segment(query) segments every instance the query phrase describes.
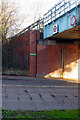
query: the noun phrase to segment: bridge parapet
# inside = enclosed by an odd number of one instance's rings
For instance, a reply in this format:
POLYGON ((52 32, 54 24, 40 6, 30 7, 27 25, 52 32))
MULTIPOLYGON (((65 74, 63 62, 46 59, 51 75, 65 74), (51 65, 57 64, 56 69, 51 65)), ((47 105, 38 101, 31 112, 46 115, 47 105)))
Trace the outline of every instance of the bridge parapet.
POLYGON ((56 4, 55 5, 54 7, 49 10, 48 11, 45 15, 44 13, 44 25, 46 25, 54 20, 55 20, 59 17, 71 10, 75 7, 78 7, 80 4, 80 0, 62 0, 56 4))
POLYGON ((80 0, 62 0, 59 2, 45 14, 44 13, 44 17, 42 18, 41 18, 35 22, 24 29, 14 36, 12 37, 20 36, 22 34, 26 33, 27 31, 34 30, 38 30, 42 32, 43 32, 43 28, 44 30, 44 39, 49 37, 53 35, 53 25, 54 27, 54 32, 56 28, 57 26, 57 32, 54 33, 59 33, 63 31, 73 27, 79 24, 80 24, 80 0), (70 26, 69 23, 70 23, 69 20, 72 16, 72 22, 75 22, 75 24, 70 26), (74 16, 76 17, 73 17, 74 16), (56 24, 56 27, 55 26, 56 24))
POLYGON ((79 25, 80 23, 80 0, 72 0, 74 1, 68 0, 63 0, 60 2, 51 9, 45 14, 44 23, 44 39, 48 38, 57 34, 58 33, 64 32, 65 31, 69 29, 79 25))

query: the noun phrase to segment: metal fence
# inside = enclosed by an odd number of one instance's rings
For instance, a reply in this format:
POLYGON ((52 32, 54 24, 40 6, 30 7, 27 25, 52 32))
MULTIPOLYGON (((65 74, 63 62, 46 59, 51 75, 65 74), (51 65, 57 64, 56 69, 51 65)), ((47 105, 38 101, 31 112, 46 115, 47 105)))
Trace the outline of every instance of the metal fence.
POLYGON ((79 4, 80 0, 62 0, 56 4, 55 5, 54 7, 49 10, 45 15, 44 13, 44 25, 45 25, 51 22, 56 19, 62 15, 66 13, 75 7, 77 7, 80 3, 79 4))
POLYGON ((62 0, 56 4, 49 10, 48 11, 47 13, 42 16, 44 17, 40 19, 35 22, 27 27, 17 34, 15 35, 18 36, 21 34, 25 33, 25 32, 33 29, 42 30, 44 26, 56 19, 62 15, 66 13, 72 9, 76 7, 80 4, 80 0, 62 0))
POLYGON ((43 21, 45 19, 41 18, 43 19, 38 20, 32 24, 27 27, 17 34, 14 36, 19 36, 24 33, 28 31, 33 29, 37 30, 39 30, 37 29, 42 30, 44 24, 43 21))

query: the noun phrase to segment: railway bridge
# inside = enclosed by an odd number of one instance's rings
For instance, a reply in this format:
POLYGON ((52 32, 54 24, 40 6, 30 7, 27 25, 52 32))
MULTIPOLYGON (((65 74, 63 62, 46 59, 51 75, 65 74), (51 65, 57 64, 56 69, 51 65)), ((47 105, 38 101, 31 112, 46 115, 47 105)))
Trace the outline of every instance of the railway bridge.
POLYGON ((45 14, 44 13, 44 17, 37 21, 20 32, 16 35, 12 37, 10 43, 11 41, 12 46, 13 46, 11 51, 12 51, 11 55, 15 54, 14 55, 14 59, 16 60, 16 64, 19 66, 21 66, 27 70, 31 76, 42 75, 46 77, 57 77, 70 79, 74 79, 78 80, 80 77, 79 71, 80 51, 80 0, 62 0, 59 2, 45 14))

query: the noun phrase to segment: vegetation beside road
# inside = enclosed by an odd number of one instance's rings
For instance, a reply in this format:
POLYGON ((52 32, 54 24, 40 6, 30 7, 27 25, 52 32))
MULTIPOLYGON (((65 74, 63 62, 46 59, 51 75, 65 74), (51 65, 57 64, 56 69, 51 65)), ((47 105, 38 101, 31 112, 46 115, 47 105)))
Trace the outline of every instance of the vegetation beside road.
POLYGON ((59 110, 45 111, 39 111, 35 112, 31 111, 19 111, 21 110, 17 111, 6 110, 2 110, 2 118, 3 116, 2 120, 16 120, 14 119, 21 120, 27 120, 25 119, 29 120, 27 119, 35 120, 33 119, 38 120, 48 120, 46 119, 53 120, 66 120, 64 119, 73 120, 80 120, 80 116, 79 118, 80 114, 80 109, 78 110, 59 110))

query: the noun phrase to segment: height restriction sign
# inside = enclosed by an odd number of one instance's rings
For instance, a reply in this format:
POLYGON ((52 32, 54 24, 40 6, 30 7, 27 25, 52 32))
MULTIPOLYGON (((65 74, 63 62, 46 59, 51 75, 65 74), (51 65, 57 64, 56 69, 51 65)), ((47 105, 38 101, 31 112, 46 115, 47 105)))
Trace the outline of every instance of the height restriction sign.
POLYGON ((71 26, 74 26, 76 22, 76 20, 75 16, 72 16, 71 19, 71 26))
POLYGON ((55 24, 53 27, 53 34, 57 33, 58 31, 58 24, 55 24))

